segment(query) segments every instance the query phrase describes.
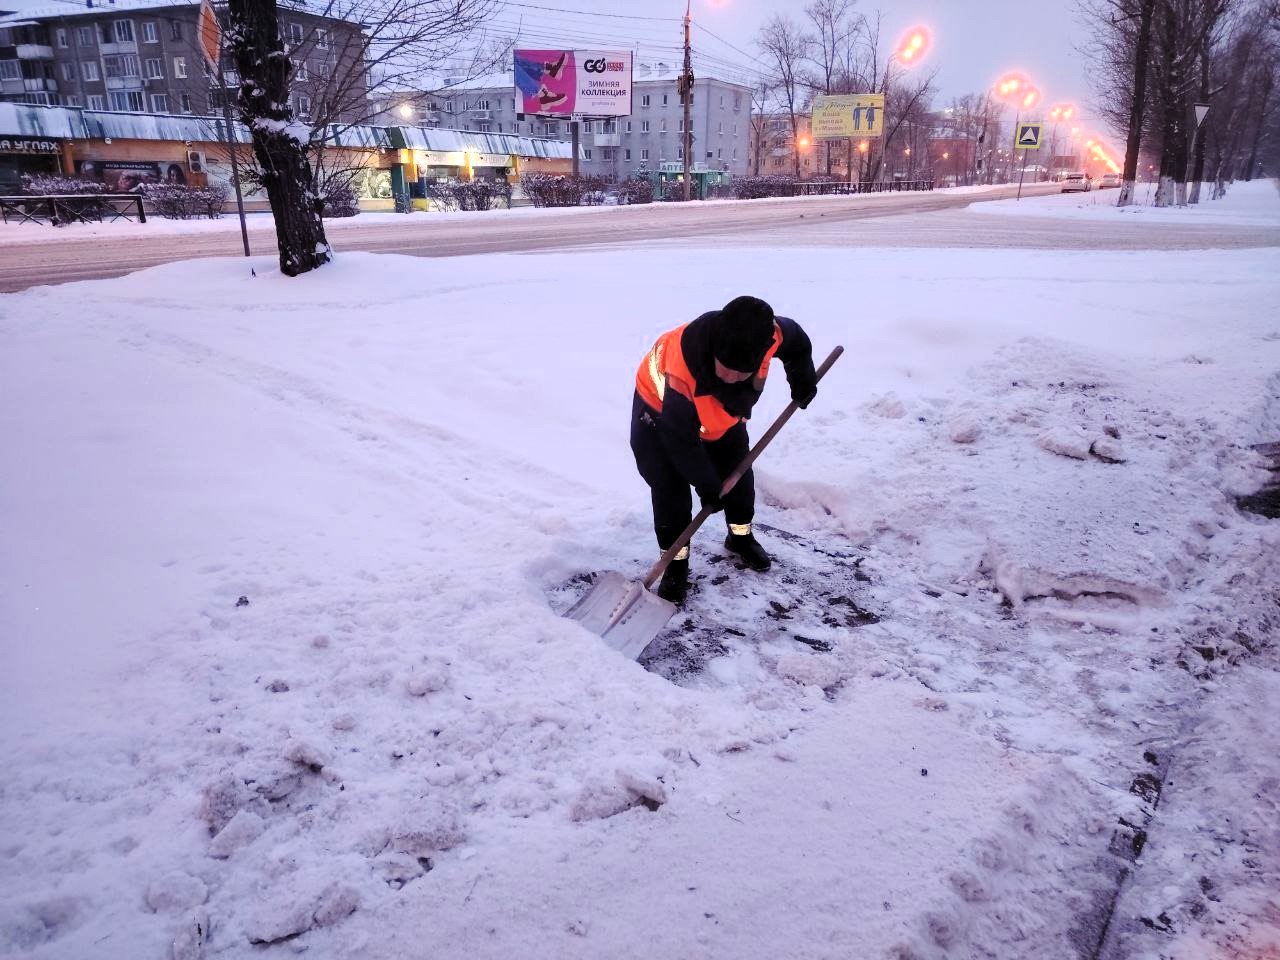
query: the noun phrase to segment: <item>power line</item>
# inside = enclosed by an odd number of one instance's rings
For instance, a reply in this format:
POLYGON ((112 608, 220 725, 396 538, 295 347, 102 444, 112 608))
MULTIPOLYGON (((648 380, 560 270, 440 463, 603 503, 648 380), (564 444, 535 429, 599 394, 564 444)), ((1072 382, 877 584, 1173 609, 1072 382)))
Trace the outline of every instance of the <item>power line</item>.
POLYGON ((606 13, 595 11, 545 6, 523 2, 514 2, 514 0, 506 0, 505 5, 537 10, 616 19, 639 20, 670 23, 677 23, 682 22, 677 18, 659 17, 606 13))
POLYGON ((768 68, 766 63, 755 56, 745 51, 719 36, 695 20, 694 25, 714 39, 721 43, 755 63, 763 67, 768 68))

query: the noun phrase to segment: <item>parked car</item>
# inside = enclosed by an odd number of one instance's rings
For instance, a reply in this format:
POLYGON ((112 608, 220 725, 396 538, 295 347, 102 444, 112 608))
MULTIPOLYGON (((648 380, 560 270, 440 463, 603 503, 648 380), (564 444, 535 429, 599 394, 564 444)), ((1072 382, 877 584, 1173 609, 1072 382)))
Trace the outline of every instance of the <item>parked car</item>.
POLYGON ((1062 179, 1061 192, 1086 192, 1090 190, 1092 185, 1086 173, 1082 172, 1075 172, 1065 175, 1062 179))
POLYGON ((1118 188, 1121 184, 1121 179, 1119 174, 1111 173, 1105 173, 1099 180, 1097 185, 1099 189, 1112 188, 1118 188))

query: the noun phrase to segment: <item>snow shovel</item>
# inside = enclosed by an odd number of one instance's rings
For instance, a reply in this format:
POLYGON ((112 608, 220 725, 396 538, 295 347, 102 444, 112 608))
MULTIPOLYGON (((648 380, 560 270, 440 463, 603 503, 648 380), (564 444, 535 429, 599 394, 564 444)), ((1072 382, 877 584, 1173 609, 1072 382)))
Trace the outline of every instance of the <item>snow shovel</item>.
MULTIPOLYGON (((608 645, 630 659, 636 659, 665 626, 676 611, 676 605, 650 592, 649 588, 659 579, 675 555, 688 544, 697 531, 713 512, 705 506, 677 539, 662 555, 641 581, 629 581, 620 573, 610 572, 603 575, 592 588, 565 613, 565 617, 578 621, 589 630, 600 635, 608 645)), ((749 452, 743 461, 724 482, 720 490, 721 497, 729 493, 799 407, 793 400, 749 452)), ((819 382, 843 352, 843 346, 837 346, 815 372, 819 382)))

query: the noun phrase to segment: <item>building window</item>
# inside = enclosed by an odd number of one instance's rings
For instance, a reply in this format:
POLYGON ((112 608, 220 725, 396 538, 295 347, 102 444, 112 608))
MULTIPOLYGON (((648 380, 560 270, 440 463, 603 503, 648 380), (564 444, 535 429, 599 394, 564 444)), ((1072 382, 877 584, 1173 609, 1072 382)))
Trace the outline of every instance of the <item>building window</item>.
POLYGON ((116 20, 114 23, 114 33, 116 42, 121 43, 129 43, 134 42, 134 32, 131 20, 116 20))
POLYGON ((180 20, 169 20, 171 40, 182 40, 182 25, 180 20))
POLYGON ((546 122, 544 125, 544 134, 547 136, 558 136, 559 131, 557 122, 546 122))
POLYGON ((684 150, 682 145, 678 150, 677 159, 682 161, 684 157, 684 150))
POLYGON ((173 74, 176 79, 185 79, 188 75, 187 73, 186 58, 181 56, 173 58, 173 74))
POLYGON ((732 132, 734 137, 738 136, 738 126, 736 123, 733 125, 732 132))
POLYGON ((158 36, 157 23, 154 21, 145 21, 143 24, 143 41, 146 43, 154 43, 158 42, 158 36))
POLYGON ((144 63, 146 79, 163 79, 164 75, 163 72, 161 59, 157 58, 149 58, 144 63))
POLYGON ((94 111, 101 111, 106 109, 106 98, 102 95, 88 95, 87 99, 88 105, 88 109, 94 111))
POLYGON ((286 23, 286 39, 288 43, 295 45, 299 44, 303 41, 304 31, 302 25, 296 22, 286 23))
POLYGON ((119 91, 110 94, 111 109, 119 111, 144 112, 143 94, 139 91, 119 91))
POLYGON ((718 124, 717 134, 723 135, 723 124, 722 122, 718 124))
POLYGON ((477 100, 476 108, 480 110, 487 110, 491 109, 491 101, 486 98, 477 100))
POLYGON ((732 150, 732 160, 737 162, 738 156, 738 151, 736 147, 732 150))
POLYGON ((22 80, 22 75, 19 60, 4 60, 0 62, 0 80, 22 80))
POLYGON ((65 61, 61 63, 62 80, 69 82, 76 80, 76 65, 74 61, 65 61))
POLYGON ((685 128, 684 123, 683 117, 678 120, 677 132, 683 133, 685 128))
POLYGON ((583 159, 590 162, 593 158, 592 149, 588 148, 584 148, 582 152, 583 152, 583 159))
POLYGON ((650 121, 646 119, 641 121, 641 125, 640 129, 642 133, 646 133, 650 132, 650 121))
POLYGON ((592 121, 587 120, 582 123, 582 131, 586 133, 591 133, 593 128, 592 127, 592 121))
POLYGON ((66 29, 60 28, 56 30, 56 42, 58 47, 64 49, 68 48, 69 44, 68 34, 66 29))
POLYGON ((646 107, 650 106, 650 94, 644 94, 641 98, 641 106, 646 107))
POLYGON ((641 148, 641 160, 646 161, 649 159, 649 148, 641 148))
POLYGON ((625 123, 625 129, 628 134, 632 133, 633 129, 631 120, 627 120, 625 123))
POLYGON ((304 95, 298 94, 296 104, 297 114, 302 117, 309 117, 311 110, 311 97, 304 95))
POLYGON ((152 112, 157 113, 169 113, 169 102, 167 94, 154 94, 150 96, 152 112))
POLYGON ((624 154, 624 159, 629 162, 632 158, 632 153, 631 149, 625 149, 624 154))
POLYGON ((183 113, 193 113, 190 95, 186 93, 182 93, 180 96, 180 106, 183 113))
POLYGON ((717 160, 722 158, 722 153, 721 148, 717 148, 716 152, 716 156, 717 160))
POLYGON ((720 108, 725 108, 725 98, 722 93, 719 98, 719 104, 720 108))
POLYGON ((659 132, 663 133, 667 132, 667 123, 665 118, 659 120, 659 132))
POLYGON ((307 64, 305 60, 300 60, 293 63, 294 73, 294 78, 298 80, 305 81, 309 78, 307 64))
POLYGON ((741 106, 741 93, 735 93, 734 95, 733 106, 734 110, 740 110, 741 106))
POLYGON ((68 95, 63 98, 65 106, 78 108, 81 104, 79 95, 68 95))
POLYGON ((662 98, 662 105, 664 106, 668 105, 668 94, 663 93, 662 98))
POLYGON ((329 44, 328 31, 324 29, 317 29, 315 46, 319 49, 329 49, 329 44))
POLYGON ((92 47, 94 43, 94 31, 92 27, 86 26, 82 26, 77 29, 78 46, 92 47))
POLYGON ((103 58, 106 77, 110 79, 131 78, 139 77, 139 62, 137 56, 131 55, 110 55, 103 58))

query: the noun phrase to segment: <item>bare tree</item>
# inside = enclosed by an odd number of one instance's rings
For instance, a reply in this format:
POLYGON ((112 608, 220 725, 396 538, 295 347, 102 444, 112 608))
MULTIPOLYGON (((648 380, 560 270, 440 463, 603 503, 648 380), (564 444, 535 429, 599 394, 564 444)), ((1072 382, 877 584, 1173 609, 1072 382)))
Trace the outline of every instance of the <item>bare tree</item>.
POLYGON ((800 149, 797 117, 802 106, 803 88, 802 65, 808 58, 813 41, 794 20, 776 13, 760 30, 756 42, 768 65, 769 71, 766 81, 788 116, 791 130, 795 177, 800 177, 800 149))
MULTIPOLYGON (((858 39, 862 21, 854 13, 856 0, 814 0, 804 9, 813 31, 808 57, 809 68, 804 75, 805 83, 812 94, 829 94, 853 91, 847 71, 843 67, 850 57, 858 39)), ((825 155, 825 172, 829 177, 832 172, 835 141, 827 140, 823 143, 825 155)))
POLYGON ((769 116, 768 111, 771 101, 771 90, 764 81, 757 81, 751 88, 751 129, 753 150, 752 165, 753 175, 759 176, 767 143, 767 132, 769 116))
POLYGON ((275 222, 281 272, 292 277, 315 269, 331 261, 331 250, 325 236, 320 203, 314 188, 313 172, 290 106, 289 86, 291 67, 281 42, 276 0, 230 0, 227 44, 233 55, 241 83, 238 112, 251 133, 253 150, 275 222))

